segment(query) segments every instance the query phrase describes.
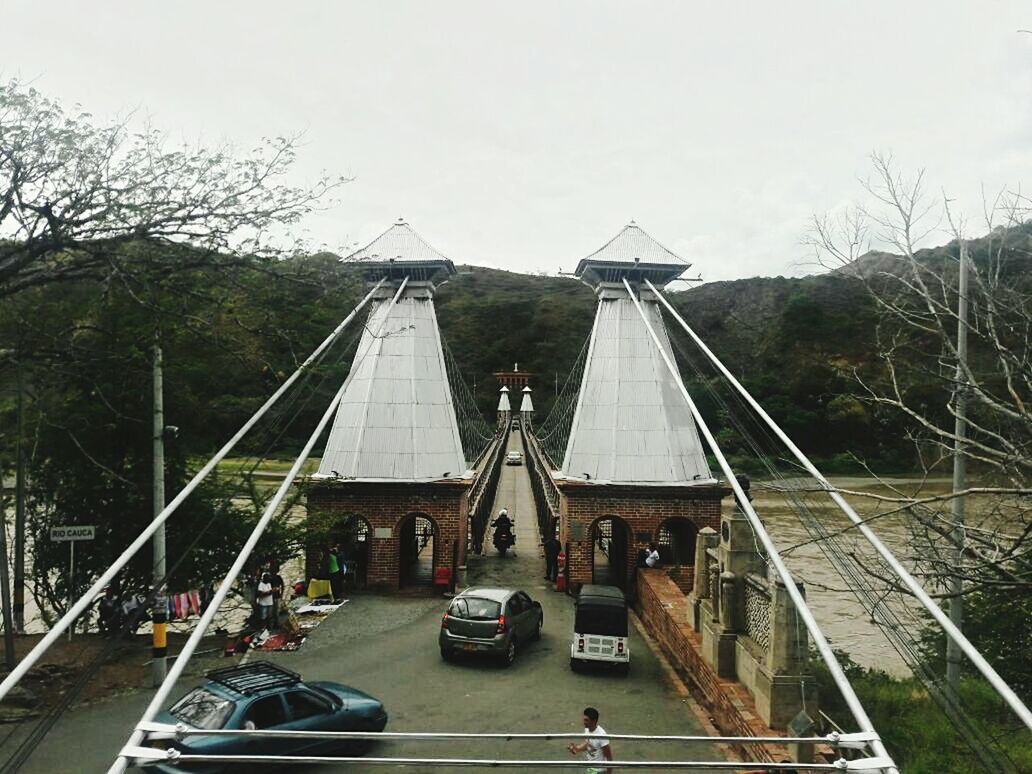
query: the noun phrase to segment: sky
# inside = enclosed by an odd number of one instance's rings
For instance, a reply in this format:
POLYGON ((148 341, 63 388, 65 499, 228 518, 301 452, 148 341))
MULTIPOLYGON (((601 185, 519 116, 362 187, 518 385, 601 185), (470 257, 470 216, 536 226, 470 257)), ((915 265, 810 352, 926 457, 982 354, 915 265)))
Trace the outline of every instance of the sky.
POLYGON ((307 220, 307 238, 336 252, 368 242, 402 216, 429 242, 455 261, 525 272, 569 271, 633 219, 660 242, 689 260, 705 281, 809 273, 816 269, 804 240, 812 214, 838 211, 865 196, 860 181, 869 175, 871 152, 891 152, 904 173, 925 168, 931 194, 949 196, 977 233, 983 190, 993 192, 1032 180, 1032 33, 1032 4, 1000 1, 730 2, 327 2, 80 2, 1 0, 0 77, 27 79, 49 96, 107 118, 130 113, 179 139, 247 150, 263 137, 305 133, 292 182, 312 182, 324 171, 352 176, 333 207, 307 220))

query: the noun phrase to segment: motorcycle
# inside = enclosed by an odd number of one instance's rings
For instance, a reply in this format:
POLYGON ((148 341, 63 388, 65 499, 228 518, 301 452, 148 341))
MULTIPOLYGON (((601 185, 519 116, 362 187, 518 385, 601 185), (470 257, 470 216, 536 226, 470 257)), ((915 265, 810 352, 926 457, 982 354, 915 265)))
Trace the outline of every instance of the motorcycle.
POLYGON ((500 556, 504 558, 509 548, 515 544, 515 537, 511 530, 510 524, 501 524, 496 527, 493 537, 493 543, 500 556))

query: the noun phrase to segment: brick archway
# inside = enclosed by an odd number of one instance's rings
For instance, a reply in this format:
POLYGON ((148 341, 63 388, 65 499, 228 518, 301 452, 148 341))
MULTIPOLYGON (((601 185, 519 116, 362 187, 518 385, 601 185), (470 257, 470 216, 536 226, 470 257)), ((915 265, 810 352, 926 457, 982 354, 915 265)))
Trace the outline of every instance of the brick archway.
POLYGON ((656 541, 660 556, 661 564, 669 566, 690 566, 694 564, 695 554, 695 547, 699 526, 687 517, 677 516, 667 519, 660 524, 656 534, 656 541))
POLYGON ((429 586, 433 584, 435 570, 438 565, 440 530, 435 520, 428 514, 418 511, 413 511, 408 513, 398 521, 396 527, 398 555, 399 586, 429 586))
POLYGON ((341 548, 347 568, 345 580, 346 587, 353 589, 361 589, 367 585, 373 531, 369 520, 360 514, 352 513, 343 517, 334 524, 330 531, 331 541, 341 548))
POLYGON ((632 542, 630 527, 624 519, 615 514, 607 514, 598 518, 591 524, 588 533, 593 547, 589 554, 591 561, 591 583, 617 586, 626 590, 629 580, 628 572, 632 542))

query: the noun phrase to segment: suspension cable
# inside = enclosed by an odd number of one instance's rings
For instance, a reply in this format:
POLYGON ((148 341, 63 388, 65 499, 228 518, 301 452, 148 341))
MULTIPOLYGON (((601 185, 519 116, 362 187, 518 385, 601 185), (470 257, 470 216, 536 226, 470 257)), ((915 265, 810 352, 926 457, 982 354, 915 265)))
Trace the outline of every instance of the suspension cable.
MULTIPOLYGON (((962 697, 937 674, 922 656, 918 639, 911 632, 924 624, 901 590, 891 587, 883 592, 874 586, 861 564, 861 558, 844 546, 842 532, 828 530, 815 511, 820 508, 805 492, 796 488, 773 462, 746 425, 742 415, 732 409, 675 336, 670 336, 675 352, 701 382, 710 398, 721 410, 773 480, 782 484, 781 492, 812 539, 882 633, 950 720, 987 771, 1009 772, 1017 771, 1007 752, 990 736, 980 732, 976 721, 964 710, 962 697)), ((758 434, 768 446, 776 442, 769 430, 757 420, 737 393, 731 392, 737 408, 745 409, 744 419, 755 425, 758 434)), ((878 556, 865 552, 863 562, 873 564, 890 575, 892 569, 878 556)), ((788 557, 789 549, 782 554, 788 557)))
POLYGON ((945 632, 965 654, 1028 728, 1032 730, 1032 712, 920 585, 896 557, 880 540, 846 500, 724 365, 650 281, 645 280, 646 284, 697 345, 787 447, 799 462, 824 489, 835 503, 940 625, 945 632))
MULTIPOLYGON (((862 731, 876 733, 871 721, 797 586, 765 527, 754 509, 696 405, 685 387, 678 371, 659 339, 642 306, 625 276, 623 284, 676 384, 723 472, 738 501, 738 505, 749 521, 794 604, 797 613, 803 621, 842 695, 862 731)), ((898 774, 898 770, 885 749, 879 738, 871 742, 872 749, 879 758, 885 757, 890 763, 883 767, 893 774, 898 774)))
MULTIPOLYGON (((163 707, 176 683, 199 644, 211 622, 269 523, 275 514, 318 440, 331 420, 349 384, 349 380, 345 380, 331 401, 308 440, 250 535, 213 597, 162 683, 156 690, 142 717, 142 721, 151 721, 163 707)), ((390 317, 390 312, 404 291, 408 281, 407 275, 387 307, 376 335, 380 333, 390 317)), ((130 760, 121 752, 109 770, 109 774, 122 774, 128 766, 130 760)), ((144 732, 135 729, 126 745, 132 747, 137 745, 144 739, 144 732)))
POLYGON ((329 347, 372 297, 385 280, 381 279, 342 322, 330 333, 316 349, 241 427, 225 445, 201 468, 187 484, 138 536, 97 580, 67 611, 0 684, 0 701, 15 686, 72 623, 91 605, 93 600, 146 543, 157 530, 257 422, 279 399, 308 367, 329 347))

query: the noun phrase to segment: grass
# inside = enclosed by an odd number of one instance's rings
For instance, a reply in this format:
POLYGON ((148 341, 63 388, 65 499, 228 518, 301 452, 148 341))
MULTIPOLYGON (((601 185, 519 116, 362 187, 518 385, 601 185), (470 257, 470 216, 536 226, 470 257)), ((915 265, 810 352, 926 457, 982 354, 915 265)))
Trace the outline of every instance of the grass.
MULTIPOLYGON (((256 474, 285 475, 294 463, 294 459, 284 459, 264 458, 255 470, 256 474)), ((237 457, 226 457, 217 465, 217 470, 220 474, 228 475, 242 469, 247 469, 256 462, 253 458, 237 457)), ((317 472, 321 459, 312 457, 305 461, 301 471, 302 475, 317 472)), ((208 460, 204 459, 196 459, 195 464, 198 468, 208 460)))
MULTIPOLYGON (((981 774, 986 770, 918 680, 913 678, 897 679, 882 672, 849 665, 847 671, 850 681, 897 765, 908 774, 981 774)), ((959 690, 962 705, 983 737, 994 737, 1020 773, 1032 772, 1032 733, 1025 729, 988 684, 978 679, 970 678, 962 680, 959 690)), ((841 725, 852 728, 847 710, 823 665, 818 660, 812 663, 820 688, 821 708, 841 725)))

